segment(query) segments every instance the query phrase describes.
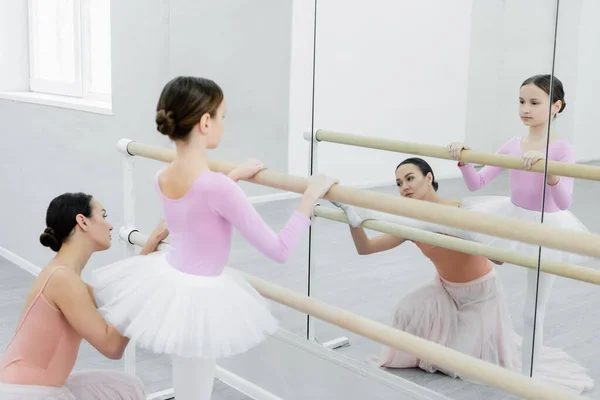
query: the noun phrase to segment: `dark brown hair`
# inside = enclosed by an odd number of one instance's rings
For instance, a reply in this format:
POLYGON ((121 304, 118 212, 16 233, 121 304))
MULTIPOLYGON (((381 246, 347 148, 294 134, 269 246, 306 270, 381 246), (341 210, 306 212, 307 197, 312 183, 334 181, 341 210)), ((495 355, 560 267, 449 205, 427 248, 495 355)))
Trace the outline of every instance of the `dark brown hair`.
POLYGON ((537 87, 544 91, 546 94, 550 95, 551 80, 552 80, 552 104, 560 100, 561 102, 561 107, 558 112, 558 114, 562 112, 566 106, 565 98, 565 94, 562 82, 555 76, 551 79, 551 75, 547 74, 543 75, 536 75, 529 78, 524 81, 521 86, 522 87, 529 84, 533 84, 537 87))
POLYGON ((434 173, 430 165, 424 160, 420 158, 415 157, 411 158, 408 158, 403 161, 396 167, 396 172, 400 166, 407 164, 412 164, 419 168, 424 177, 430 172, 432 176, 432 186, 434 189, 434 191, 437 191, 439 186, 437 181, 435 179, 434 173))
POLYGON ((91 219, 92 213, 92 196, 84 193, 65 193, 52 200, 48 207, 46 215, 46 228, 40 237, 40 241, 43 246, 50 248, 57 253, 66 239, 70 236, 73 229, 77 223, 76 220, 77 215, 81 214, 91 219))
POLYGON ((194 126, 200 121, 203 115, 208 114, 214 118, 217 110, 224 98, 222 89, 213 81, 208 79, 197 77, 180 76, 173 79, 166 84, 161 93, 157 106, 156 122, 158 131, 174 140, 185 140, 194 126))

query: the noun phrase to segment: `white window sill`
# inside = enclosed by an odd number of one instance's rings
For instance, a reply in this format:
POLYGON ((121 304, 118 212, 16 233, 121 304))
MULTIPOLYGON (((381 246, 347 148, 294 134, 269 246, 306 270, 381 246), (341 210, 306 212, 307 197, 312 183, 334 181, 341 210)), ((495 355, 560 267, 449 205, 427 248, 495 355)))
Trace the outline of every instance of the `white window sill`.
POLYGON ((0 92, 0 99, 44 105, 62 108, 71 109, 106 115, 112 115, 112 102, 77 98, 72 97, 39 93, 31 92, 0 92))

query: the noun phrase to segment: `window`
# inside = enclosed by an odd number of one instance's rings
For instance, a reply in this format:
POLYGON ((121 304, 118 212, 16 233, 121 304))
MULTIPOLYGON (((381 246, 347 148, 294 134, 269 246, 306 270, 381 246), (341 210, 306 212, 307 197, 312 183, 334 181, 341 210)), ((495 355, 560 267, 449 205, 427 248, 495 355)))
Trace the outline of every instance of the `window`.
POLYGON ((30 91, 35 92, 109 102, 111 97, 110 0, 29 0, 29 19, 30 91))

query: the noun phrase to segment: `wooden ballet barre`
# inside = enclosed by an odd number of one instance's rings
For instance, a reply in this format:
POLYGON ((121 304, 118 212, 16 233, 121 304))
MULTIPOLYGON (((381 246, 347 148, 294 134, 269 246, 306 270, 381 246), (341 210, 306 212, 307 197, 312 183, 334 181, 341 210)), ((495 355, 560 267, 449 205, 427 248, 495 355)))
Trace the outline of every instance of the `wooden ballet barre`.
MULTIPOLYGON (((332 187, 324 198, 359 207, 397 215, 480 233, 593 257, 600 258, 600 235, 598 234, 557 228, 520 220, 515 218, 501 217, 486 213, 469 210, 371 191, 347 187, 337 184, 332 187)), ((268 170, 263 170, 247 181, 253 183, 295 193, 302 194, 306 189, 308 182, 307 178, 278 173, 268 170)), ((126 153, 165 162, 172 162, 176 156, 174 150, 122 139, 119 143, 119 148, 126 153), (127 146, 122 146, 123 140, 127 141, 127 146)), ((209 168, 216 172, 228 173, 237 165, 230 162, 209 160, 209 168)))
MULTIPOLYGON (((536 380, 516 372, 462 353, 458 351, 418 337, 326 303, 272 283, 236 269, 236 271, 264 297, 281 304, 377 342, 408 353, 444 369, 495 387, 526 399, 563 400, 580 400, 589 398, 574 394, 554 385, 536 380)), ((143 247, 149 237, 135 230, 124 234, 126 240, 135 245, 143 247)), ((167 249, 169 244, 161 243, 158 247, 159 251, 167 249)))
MULTIPOLYGON (((417 241, 466 253, 485 257, 492 260, 504 262, 537 270, 538 260, 536 256, 508 250, 438 233, 435 233, 382 220, 365 220, 361 225, 361 227, 411 240, 417 241)), ((570 263, 558 262, 541 259, 539 268, 544 272, 576 280, 600 285, 600 271, 570 263)), ((348 220, 343 211, 334 210, 317 204, 313 212, 317 217, 348 224, 348 220)))
MULTIPOLYGON (((315 135, 316 141, 334 143, 359 147, 430 157, 441 159, 453 160, 445 146, 440 146, 401 141, 377 137, 373 137, 323 130, 318 130, 315 135)), ((497 154, 478 152, 471 150, 463 150, 461 154, 460 163, 471 163, 494 166, 510 169, 524 170, 520 157, 497 154)), ((548 166, 548 174, 589 180, 600 181, 600 167, 580 164, 573 164, 554 161, 549 161, 548 166)), ((532 166, 530 170, 543 173, 545 160, 541 160, 532 166)))

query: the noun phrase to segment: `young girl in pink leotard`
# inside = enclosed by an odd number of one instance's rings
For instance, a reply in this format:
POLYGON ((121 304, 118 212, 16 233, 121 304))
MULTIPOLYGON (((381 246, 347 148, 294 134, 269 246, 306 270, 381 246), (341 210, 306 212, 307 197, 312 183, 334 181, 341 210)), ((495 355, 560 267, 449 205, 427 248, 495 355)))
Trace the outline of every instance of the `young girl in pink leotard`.
MULTIPOLYGON (((548 175, 544 184, 544 173, 519 170, 510 170, 510 197, 489 196, 471 199, 474 210, 492 213, 499 216, 517 218, 533 222, 540 223, 542 214, 542 201, 544 201, 543 216, 543 223, 554 227, 587 232, 587 228, 568 210, 572 202, 573 178, 548 175), (545 198, 543 194, 545 184, 545 198)), ((519 104, 519 115, 524 124, 530 128, 526 137, 513 137, 501 146, 497 153, 507 155, 521 157, 525 169, 545 158, 544 152, 547 145, 549 160, 570 163, 575 163, 574 151, 568 141, 557 137, 552 126, 547 138, 549 109, 551 114, 551 123, 566 107, 563 85, 558 78, 547 75, 537 75, 525 80, 520 87, 519 104), (552 88, 552 99, 550 99, 550 88, 552 88)), ((533 352, 536 361, 543 343, 543 330, 545 311, 556 276, 540 272, 536 311, 537 270, 527 269, 527 292, 523 312, 524 331, 523 350, 523 373, 529 375, 536 364, 531 362, 533 352)), ((499 175, 504 168, 487 165, 477 172, 472 164, 464 164, 459 163, 459 167, 468 188, 472 191, 480 189, 499 175)), ((538 256, 539 246, 481 234, 475 234, 472 240, 538 256)), ((587 257, 543 247, 540 255, 542 259, 575 263, 582 263, 587 257)), ((461 150, 468 149, 463 143, 453 143, 448 146, 449 151, 455 159, 460 159, 461 150)))
MULTIPOLYGON (((120 371, 100 370, 72 372, 77 358, 81 341, 85 340, 106 357, 113 359, 120 359, 130 339, 123 336, 101 316, 94 301, 92 288, 82 281, 81 274, 92 254, 109 248, 112 227, 106 219, 106 212, 100 203, 89 195, 81 193, 65 193, 53 199, 48 208, 46 218, 47 227, 40 238, 41 243, 57 253, 51 262, 41 270, 28 296, 14 336, 0 359, 0 400, 142 400, 146 398, 142 382, 135 376, 120 371)), ((154 252, 167 233, 164 224, 159 224, 140 253, 142 255, 154 252)))
POLYGON ((224 98, 221 88, 211 80, 193 77, 177 77, 166 84, 158 100, 156 121, 158 130, 176 143, 176 161, 157 172, 155 181, 170 234, 170 251, 152 256, 127 259, 96 271, 92 281, 100 310, 110 322, 139 345, 154 352, 172 356, 175 395, 178 400, 207 400, 211 394, 216 360, 244 352, 255 346, 278 329, 278 324, 268 310, 264 300, 241 276, 226 266, 231 249, 232 229, 236 229, 264 255, 281 263, 285 262, 307 228, 315 202, 324 195, 335 181, 324 175, 310 176, 308 187, 297 209, 283 229, 277 235, 267 226, 235 181, 250 178, 263 168, 260 163, 250 162, 232 171, 229 176, 211 171, 208 165, 207 150, 217 148, 223 134, 224 98))
MULTIPOLYGON (((514 331, 503 288, 491 261, 484 257, 464 253, 420 242, 413 242, 432 263, 436 272, 432 281, 407 294, 395 307, 392 324, 395 328, 511 370, 521 370, 521 339, 514 331)), ((388 251, 406 242, 403 238, 386 234, 369 238, 360 226, 366 219, 379 219, 429 231, 467 238, 469 233, 394 215, 355 208, 351 206, 332 202, 346 213, 351 227, 351 234, 358 254, 365 255, 388 251)), ((396 169, 396 180, 401 196, 456 207, 469 209, 470 205, 462 201, 442 199, 437 193, 438 184, 428 163, 419 158, 410 158, 403 161, 396 169)), ((562 350, 544 347, 538 372, 537 378, 579 393, 593 388, 593 381, 587 374, 586 370, 562 350)), ((440 368, 410 354, 385 346, 380 356, 371 359, 376 365, 388 368, 411 368, 418 367, 429 372, 441 371, 453 377, 468 378, 440 368)))

